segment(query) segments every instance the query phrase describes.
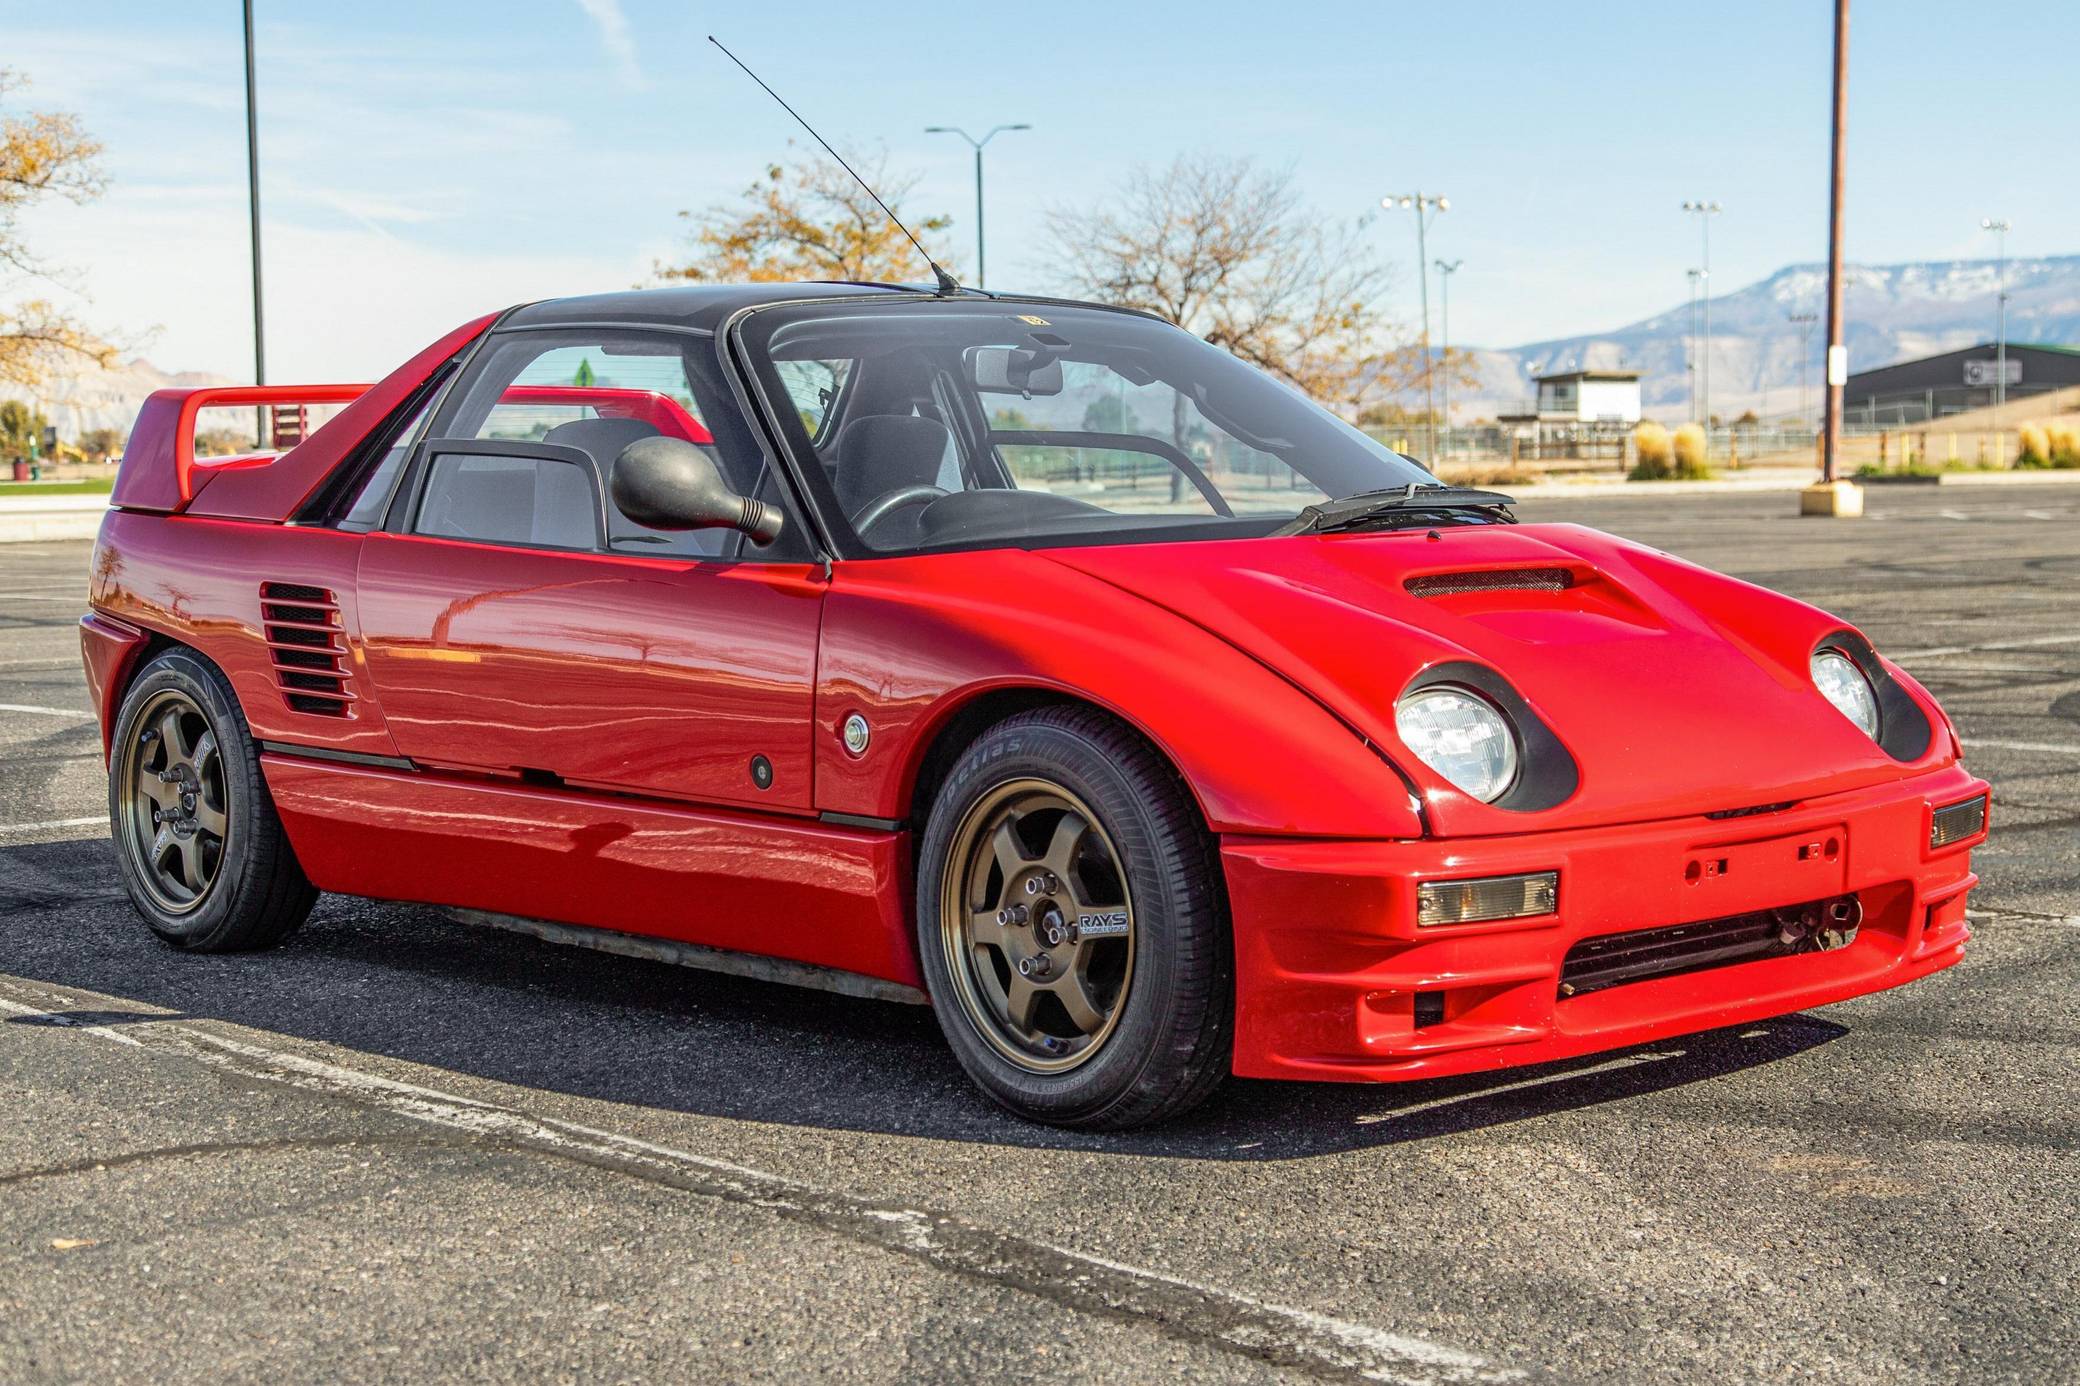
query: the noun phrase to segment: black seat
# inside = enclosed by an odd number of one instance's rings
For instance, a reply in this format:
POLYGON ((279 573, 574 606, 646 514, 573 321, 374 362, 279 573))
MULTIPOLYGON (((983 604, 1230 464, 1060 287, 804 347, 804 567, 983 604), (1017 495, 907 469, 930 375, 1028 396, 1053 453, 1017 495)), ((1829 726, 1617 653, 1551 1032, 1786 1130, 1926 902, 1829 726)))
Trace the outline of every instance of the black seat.
MULTIPOLYGON (((827 463, 832 469, 834 492, 848 518, 876 498, 908 487, 938 484, 953 438, 945 424, 919 415, 866 415, 846 423, 828 452, 827 463)), ((890 515, 875 537, 882 543, 901 542, 913 535, 920 507, 907 507, 890 515)))
POLYGON ((545 444, 569 447, 585 453, 591 459, 605 507, 609 545, 625 552, 701 556, 720 555, 727 536, 723 530, 703 530, 667 533, 636 524, 621 513, 611 500, 612 467, 622 450, 639 439, 656 435, 661 431, 644 421, 626 418, 602 417, 570 421, 553 427, 542 437, 545 444), (644 541, 616 544, 612 541, 630 539, 642 535, 644 541))

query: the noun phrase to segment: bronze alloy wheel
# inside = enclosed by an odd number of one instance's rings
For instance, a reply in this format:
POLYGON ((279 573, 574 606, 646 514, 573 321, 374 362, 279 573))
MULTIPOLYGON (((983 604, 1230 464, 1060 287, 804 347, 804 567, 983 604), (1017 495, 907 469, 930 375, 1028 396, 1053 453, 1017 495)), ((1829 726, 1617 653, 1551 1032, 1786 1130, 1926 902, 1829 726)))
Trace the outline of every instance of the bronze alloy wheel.
POLYGON ((138 729, 119 750, 118 844, 136 864, 138 883, 157 907, 170 915, 187 915, 205 900, 227 857, 230 813, 224 762, 218 738, 205 713, 187 693, 169 687, 156 692, 131 725, 138 729))
POLYGON ((1117 1026, 1132 982, 1137 938, 1133 905, 1117 850, 1095 814, 1077 796, 1050 781, 1023 777, 997 786, 976 799, 953 833, 940 892, 940 933, 946 962, 961 1008, 985 1040, 1012 1063, 1030 1072, 1054 1074, 1076 1068, 1096 1055, 1117 1026))

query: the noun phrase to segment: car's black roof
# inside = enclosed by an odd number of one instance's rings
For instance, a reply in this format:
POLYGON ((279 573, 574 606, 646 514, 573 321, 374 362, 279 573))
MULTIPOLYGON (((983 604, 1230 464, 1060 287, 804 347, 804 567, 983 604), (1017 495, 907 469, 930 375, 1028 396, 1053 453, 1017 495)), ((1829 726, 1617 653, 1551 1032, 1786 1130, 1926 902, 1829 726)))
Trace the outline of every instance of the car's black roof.
MULTIPOLYGON (((762 304, 830 297, 857 297, 877 294, 931 296, 931 286, 857 283, 785 282, 717 285, 689 285, 635 290, 546 300, 517 307, 504 319, 507 325, 539 326, 565 324, 631 323, 715 330, 737 310, 762 304)), ((963 297, 980 298, 995 297, 979 290, 963 290, 963 297)))

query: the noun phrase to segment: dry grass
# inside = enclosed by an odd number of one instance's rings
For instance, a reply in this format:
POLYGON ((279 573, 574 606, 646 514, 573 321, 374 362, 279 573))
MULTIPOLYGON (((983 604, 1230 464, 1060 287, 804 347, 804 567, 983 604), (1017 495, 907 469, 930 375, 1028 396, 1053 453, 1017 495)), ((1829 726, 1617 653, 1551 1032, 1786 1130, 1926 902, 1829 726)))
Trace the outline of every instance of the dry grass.
POLYGON ((1636 427, 1633 437, 1636 462, 1629 479, 1642 480, 1666 479, 1673 474, 1673 454, 1670 434, 1664 426, 1647 420, 1636 427))

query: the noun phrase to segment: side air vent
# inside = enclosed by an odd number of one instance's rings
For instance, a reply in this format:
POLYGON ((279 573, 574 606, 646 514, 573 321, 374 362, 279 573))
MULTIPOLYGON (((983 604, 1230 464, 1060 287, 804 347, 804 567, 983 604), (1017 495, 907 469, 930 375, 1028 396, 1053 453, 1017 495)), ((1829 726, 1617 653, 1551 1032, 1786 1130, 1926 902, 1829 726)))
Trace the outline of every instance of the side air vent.
POLYGON ((349 717, 354 699, 344 661, 346 656, 338 604, 331 591, 309 585, 269 582, 260 587, 263 630, 278 685, 290 710, 326 717, 349 717))
POLYGON ((1410 594, 1423 598, 1442 598, 1466 593, 1511 590, 1536 591, 1561 591, 1573 586, 1573 574, 1566 568, 1549 567, 1479 571, 1429 575, 1410 578, 1405 585, 1410 594))

